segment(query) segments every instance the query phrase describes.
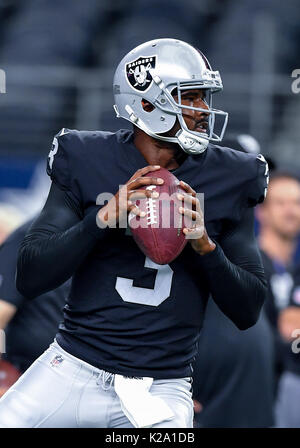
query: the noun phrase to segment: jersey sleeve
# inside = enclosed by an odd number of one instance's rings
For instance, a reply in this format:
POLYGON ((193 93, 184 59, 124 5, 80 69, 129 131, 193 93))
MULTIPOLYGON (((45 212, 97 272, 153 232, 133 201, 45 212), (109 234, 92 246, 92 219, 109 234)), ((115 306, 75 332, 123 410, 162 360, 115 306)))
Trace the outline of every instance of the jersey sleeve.
POLYGON ((61 189, 65 190, 70 188, 70 181, 69 164, 67 152, 62 138, 68 131, 64 127, 59 133, 55 135, 52 143, 52 147, 49 153, 47 160, 47 173, 50 177, 61 189))
POLYGON ((268 165, 263 155, 259 154, 254 161, 255 166, 254 167, 254 171, 255 175, 249 182, 247 187, 246 196, 248 206, 253 207, 260 203, 262 203, 266 197, 269 180, 269 170, 268 165))
POLYGON ((64 128, 53 138, 52 147, 48 155, 47 162, 47 173, 51 179, 61 190, 66 191, 69 197, 75 202, 78 207, 80 206, 80 193, 76 179, 76 173, 79 168, 80 162, 76 156, 79 151, 78 150, 79 143, 74 131, 64 128))
POLYGON ((14 231, 9 237, 0 247, 0 299, 12 304, 18 308, 25 300, 24 296, 20 294, 16 288, 15 281, 15 277, 17 261, 17 258, 19 246, 26 232, 29 227, 29 223, 14 231))

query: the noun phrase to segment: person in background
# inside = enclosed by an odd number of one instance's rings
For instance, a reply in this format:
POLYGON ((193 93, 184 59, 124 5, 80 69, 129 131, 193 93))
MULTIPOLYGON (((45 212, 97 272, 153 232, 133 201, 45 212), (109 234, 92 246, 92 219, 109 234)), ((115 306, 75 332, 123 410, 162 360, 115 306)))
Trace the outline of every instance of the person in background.
POLYGON ((0 248, 0 329, 5 330, 5 351, 0 362, 0 397, 38 357, 45 351, 53 340, 62 317, 62 311, 69 287, 67 282, 58 288, 42 295, 35 300, 28 300, 17 291, 15 284, 15 277, 18 249, 33 221, 30 220, 14 231, 6 240, 0 248))
POLYGON ((276 362, 275 368, 276 372, 275 392, 277 391, 278 381, 284 369, 287 346, 278 329, 278 321, 279 315, 289 304, 289 299, 293 283, 292 272, 294 268, 294 257, 296 252, 300 230, 300 184, 298 179, 295 175, 288 172, 278 171, 274 171, 271 176, 269 185, 268 194, 264 204, 257 208, 256 214, 260 227, 258 242, 260 247, 267 280, 269 284, 269 293, 264 307, 274 333, 276 362))
POLYGON ((195 427, 236 428, 270 427, 274 424, 273 409, 274 404, 273 395, 273 344, 272 333, 265 314, 261 313, 259 320, 254 326, 240 333, 227 317, 223 315, 213 301, 209 300, 202 332, 199 342, 198 354, 193 366, 193 391, 195 416, 194 423, 195 427))
POLYGON ((300 427, 300 337, 300 265, 298 264, 293 274, 294 284, 291 293, 288 307, 279 312, 278 321, 278 330, 282 338, 286 344, 286 348, 284 360, 284 370, 281 376, 278 387, 278 393, 276 405, 276 427, 293 428, 300 427))

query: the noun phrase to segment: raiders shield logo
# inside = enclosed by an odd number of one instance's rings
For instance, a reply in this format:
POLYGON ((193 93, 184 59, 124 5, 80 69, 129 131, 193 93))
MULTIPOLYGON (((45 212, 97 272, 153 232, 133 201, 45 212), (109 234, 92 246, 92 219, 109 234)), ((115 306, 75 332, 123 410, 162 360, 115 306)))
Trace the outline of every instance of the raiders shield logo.
POLYGON ((135 89, 139 91, 146 91, 151 85, 153 81, 149 70, 155 68, 156 62, 156 56, 152 56, 150 57, 140 57, 136 60, 127 64, 126 65, 126 71, 127 79, 130 85, 135 89))

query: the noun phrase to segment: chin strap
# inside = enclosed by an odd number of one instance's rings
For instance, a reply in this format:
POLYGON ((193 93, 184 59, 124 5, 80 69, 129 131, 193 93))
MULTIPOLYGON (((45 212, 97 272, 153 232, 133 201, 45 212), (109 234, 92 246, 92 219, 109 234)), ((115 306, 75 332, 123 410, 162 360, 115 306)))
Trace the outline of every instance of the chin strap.
POLYGON ((207 147, 209 142, 208 139, 198 137, 188 132, 183 129, 180 129, 176 134, 176 138, 177 136, 178 143, 185 152, 191 154, 199 154, 205 151, 207 147))
POLYGON ((162 136, 151 131, 142 120, 135 115, 132 109, 129 105, 125 105, 125 109, 129 116, 130 121, 150 136, 154 138, 162 141, 166 141, 176 143, 188 154, 199 154, 205 151, 208 145, 209 141, 208 139, 199 137, 183 129, 181 129, 177 132, 175 137, 168 137, 162 136))

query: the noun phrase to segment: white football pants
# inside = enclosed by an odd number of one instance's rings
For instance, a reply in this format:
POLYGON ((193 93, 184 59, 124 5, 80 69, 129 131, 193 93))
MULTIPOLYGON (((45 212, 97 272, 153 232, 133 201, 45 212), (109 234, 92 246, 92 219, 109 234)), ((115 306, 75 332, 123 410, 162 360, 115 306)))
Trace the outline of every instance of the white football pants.
MULTIPOLYGON (((96 368, 64 351, 55 341, 32 365, 4 395, 0 400, 0 428, 76 428, 132 428, 132 425, 121 409, 120 400, 114 389, 114 375, 96 368)), ((154 428, 193 428, 193 407, 190 378, 180 378, 178 379, 154 380, 150 390, 151 394, 162 398, 168 405, 175 415, 171 421, 163 421, 152 426, 154 428)))

